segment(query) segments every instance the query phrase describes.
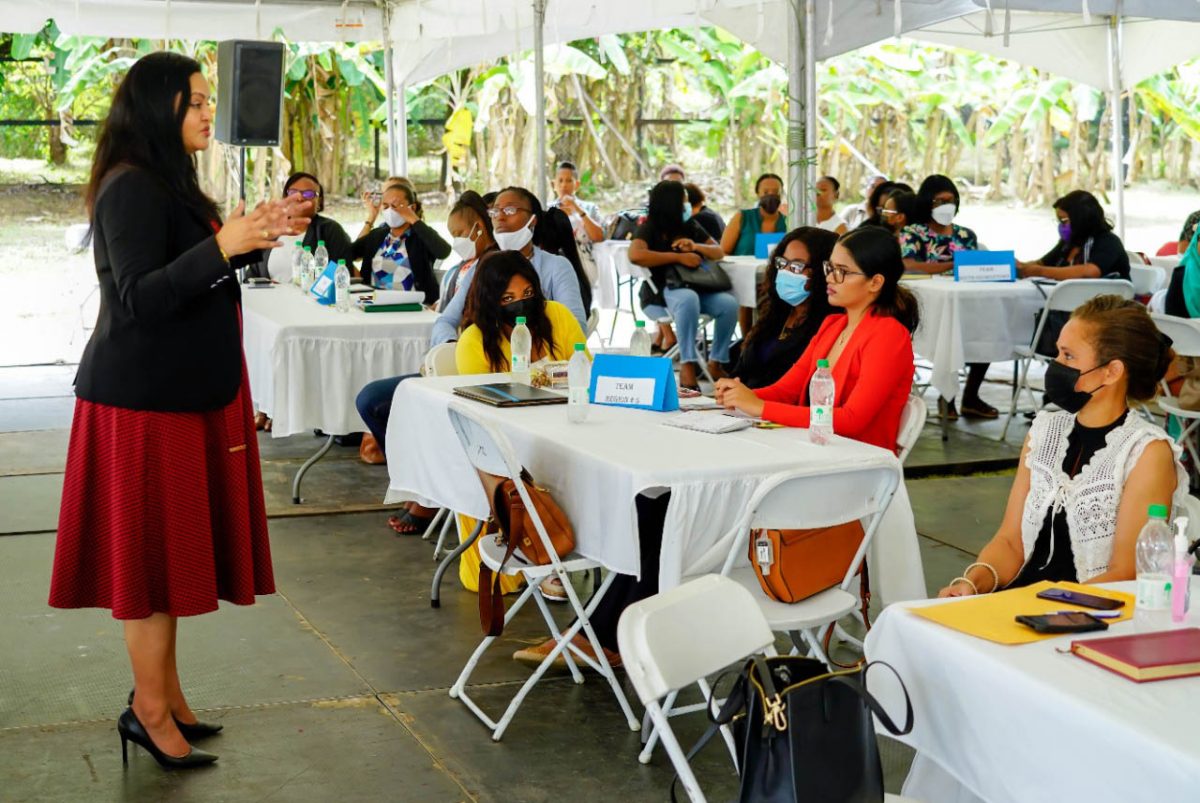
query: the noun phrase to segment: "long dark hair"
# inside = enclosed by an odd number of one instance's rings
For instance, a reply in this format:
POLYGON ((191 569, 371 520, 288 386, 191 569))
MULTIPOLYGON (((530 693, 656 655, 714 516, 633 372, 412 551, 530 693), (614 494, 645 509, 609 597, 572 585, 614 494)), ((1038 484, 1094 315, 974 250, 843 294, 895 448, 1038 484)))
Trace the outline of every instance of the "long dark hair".
POLYGON ((757 320, 746 337, 743 348, 763 337, 778 336, 794 308, 780 297, 775 286, 777 272, 776 259, 783 256, 790 243, 797 241, 802 242, 808 251, 811 274, 808 279, 810 295, 807 301, 808 309, 805 322, 814 332, 831 310, 827 293, 827 285, 823 269, 824 262, 828 260, 839 237, 833 232, 813 227, 799 227, 789 232, 781 239, 772 252, 760 291, 762 299, 757 312, 757 320))
POLYGON ((140 58, 130 69, 116 91, 98 138, 85 198, 89 219, 93 217, 95 204, 103 182, 113 170, 123 165, 142 169, 164 183, 171 193, 205 218, 214 221, 220 220, 216 204, 200 189, 193 157, 188 154, 184 146, 181 129, 189 109, 191 94, 190 77, 202 69, 194 59, 172 52, 155 52, 140 58))
POLYGON ((655 185, 649 192, 647 215, 647 219, 659 235, 669 241, 684 233, 683 207, 686 200, 686 190, 683 184, 676 181, 664 180, 655 185))
POLYGON ((1082 245, 1090 238, 1112 230, 1112 224, 1105 218, 1103 209, 1095 196, 1084 190, 1074 190, 1055 201, 1052 207, 1066 213, 1071 224, 1071 242, 1067 245, 1082 245))
POLYGON ((956 211, 960 208, 960 196, 959 191, 954 181, 945 175, 933 174, 926 177, 922 182, 916 194, 919 202, 918 207, 919 220, 910 220, 910 223, 918 223, 927 224, 932 221, 933 197, 942 192, 949 192, 953 194, 956 211))
MULTIPOLYGON (((867 203, 872 211, 871 215, 864 221, 862 225, 882 226, 889 229, 888 224, 882 220, 881 210, 888 195, 900 190, 913 192, 913 188, 909 184, 902 182, 883 181, 871 191, 867 203)), ((917 221, 909 220, 909 224, 917 221)))
POLYGON ((491 251, 480 260, 471 283, 463 321, 464 326, 474 324, 481 330, 484 353, 493 371, 500 372, 509 370, 500 345, 506 339, 503 329, 509 323, 502 314, 500 301, 513 277, 520 274, 533 287, 533 298, 543 303, 533 305, 534 309, 526 317, 526 325, 532 336, 532 353, 544 351, 553 358, 564 359, 569 355, 558 355, 554 348, 552 327, 545 308, 546 299, 541 287, 539 277, 528 259, 518 251, 491 251))
POLYGON ((857 228, 841 236, 838 243, 850 252, 855 262, 868 278, 883 274, 884 284, 873 305, 872 314, 895 317, 911 334, 919 325, 919 312, 916 298, 908 289, 900 285, 900 279, 904 272, 904 265, 897 239, 890 232, 879 227, 870 226, 857 228))
POLYGON ((559 209, 555 208, 544 209, 535 195, 526 188, 515 186, 510 186, 502 189, 500 193, 510 192, 521 196, 537 219, 533 234, 533 244, 544 251, 564 257, 570 262, 578 282, 585 313, 590 314, 592 298, 591 283, 583 269, 569 216, 559 209))

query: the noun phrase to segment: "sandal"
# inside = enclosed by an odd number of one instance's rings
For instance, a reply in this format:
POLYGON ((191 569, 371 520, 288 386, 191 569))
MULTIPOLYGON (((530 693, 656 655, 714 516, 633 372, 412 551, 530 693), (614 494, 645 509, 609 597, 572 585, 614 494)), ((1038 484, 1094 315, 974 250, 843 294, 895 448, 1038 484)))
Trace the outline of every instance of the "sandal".
POLYGON ((254 425, 256 431, 270 431, 271 418, 262 412, 257 412, 254 417, 254 425))
POLYGON ((568 597, 560 578, 556 576, 551 576, 542 581, 539 586, 539 590, 543 598, 550 602, 563 603, 568 601, 568 597))
POLYGON ((437 514, 426 517, 418 516, 406 510, 399 515, 389 517, 388 524, 397 535, 423 535, 437 514))
POLYGON ((961 410, 961 414, 965 417, 969 418, 984 419, 996 419, 1000 416, 998 409, 987 404, 981 400, 975 400, 970 402, 964 401, 961 410))

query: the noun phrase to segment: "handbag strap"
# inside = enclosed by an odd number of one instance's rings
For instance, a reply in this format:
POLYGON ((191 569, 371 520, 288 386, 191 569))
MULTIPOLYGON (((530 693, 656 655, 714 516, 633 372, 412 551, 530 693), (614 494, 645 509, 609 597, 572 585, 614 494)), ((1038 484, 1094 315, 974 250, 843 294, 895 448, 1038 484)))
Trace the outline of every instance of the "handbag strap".
POLYGON ((502 579, 505 567, 515 552, 523 532, 524 516, 514 514, 524 510, 524 504, 510 482, 504 482, 496 487, 493 499, 493 513, 501 532, 506 538, 505 553, 497 572, 493 572, 487 564, 481 561, 478 593, 480 618, 485 635, 494 637, 502 634, 506 609, 502 591, 502 579))
MULTIPOLYGON (((692 760, 711 740, 721 727, 730 723, 738 712, 745 709, 747 702, 746 690, 749 685, 748 677, 750 664, 740 670, 730 670, 720 675, 711 686, 712 696, 708 697, 706 709, 710 724, 704 733, 686 754, 685 761, 690 765, 692 760), (735 672, 739 675, 719 712, 714 715, 712 709, 717 687, 727 675, 735 672)), ((676 788, 680 777, 677 770, 670 785, 670 798, 673 803, 677 803, 676 788)))
POLYGON ((897 671, 888 663, 881 661, 874 661, 869 663, 864 667, 857 680, 841 676, 830 677, 831 682, 841 684, 851 689, 859 696, 889 733, 895 736, 905 735, 909 733, 913 726, 913 709, 910 697, 905 684, 897 671), (870 669, 877 665, 882 665, 888 668, 899 682, 905 698, 905 723, 903 728, 898 727, 874 695, 869 692, 866 687, 866 676, 870 669))

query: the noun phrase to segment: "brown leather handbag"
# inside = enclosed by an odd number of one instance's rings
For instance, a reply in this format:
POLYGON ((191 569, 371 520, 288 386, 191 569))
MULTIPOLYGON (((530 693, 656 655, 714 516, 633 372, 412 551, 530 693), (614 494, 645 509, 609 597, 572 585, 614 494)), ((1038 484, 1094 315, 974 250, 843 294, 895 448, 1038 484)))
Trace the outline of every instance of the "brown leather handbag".
MULTIPOLYGON (((824 528, 783 530, 752 530, 749 547, 749 558, 763 590, 770 599, 785 603, 795 603, 840 584, 864 537, 864 531, 859 520, 824 528)), ((869 594, 864 561, 859 569, 864 621, 869 594)))
MULTIPOLYGON (((548 565, 552 560, 512 479, 505 478, 496 483, 491 496, 492 517, 500 532, 485 536, 497 538, 506 548, 499 572, 493 572, 485 563, 481 565, 479 587, 479 610, 482 629, 487 636, 498 636, 503 632, 505 608, 500 582, 504 567, 519 548, 527 563, 535 565, 548 565)), ((573 527, 548 490, 536 484, 527 471, 522 470, 521 478, 558 557, 569 554, 575 547, 573 527)))

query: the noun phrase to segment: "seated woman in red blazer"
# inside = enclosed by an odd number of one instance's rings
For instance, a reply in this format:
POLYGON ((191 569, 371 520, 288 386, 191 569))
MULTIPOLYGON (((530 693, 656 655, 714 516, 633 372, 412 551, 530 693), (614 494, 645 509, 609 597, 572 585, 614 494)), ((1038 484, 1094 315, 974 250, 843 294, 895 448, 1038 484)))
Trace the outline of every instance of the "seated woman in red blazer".
POLYGON ((825 267, 830 305, 844 309, 844 313, 828 316, 798 361, 777 383, 757 390, 747 388, 735 379, 722 379, 717 382, 717 401, 727 408, 791 427, 809 427, 808 387, 818 359, 828 359, 835 383, 834 430, 836 434, 896 451, 901 414, 911 389, 914 367, 911 334, 919 322, 916 298, 898 282, 905 269, 897 242, 885 229, 864 226, 841 237, 825 267))

